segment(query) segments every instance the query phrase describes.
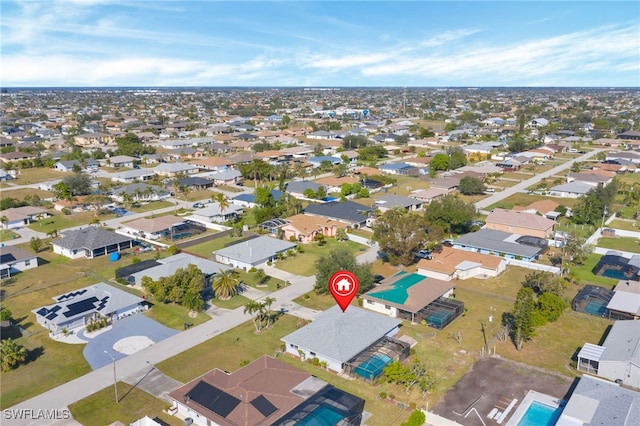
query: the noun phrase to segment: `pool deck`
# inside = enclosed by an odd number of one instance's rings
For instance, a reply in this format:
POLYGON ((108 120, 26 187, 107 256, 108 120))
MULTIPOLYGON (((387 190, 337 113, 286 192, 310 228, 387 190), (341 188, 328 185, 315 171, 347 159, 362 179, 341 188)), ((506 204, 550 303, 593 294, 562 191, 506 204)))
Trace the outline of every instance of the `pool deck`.
POLYGON ((520 421, 523 417, 530 406, 534 401, 547 405, 554 408, 558 408, 560 406, 561 400, 552 396, 532 390, 530 390, 520 404, 505 426, 517 426, 520 421))

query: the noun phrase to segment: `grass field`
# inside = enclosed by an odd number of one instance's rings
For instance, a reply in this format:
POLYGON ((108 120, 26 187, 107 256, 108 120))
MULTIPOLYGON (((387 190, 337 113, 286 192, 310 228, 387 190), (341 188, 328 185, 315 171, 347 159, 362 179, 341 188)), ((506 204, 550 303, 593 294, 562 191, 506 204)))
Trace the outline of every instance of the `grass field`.
POLYGON ((636 232, 640 230, 640 223, 636 220, 629 220, 613 219, 608 226, 610 228, 620 229, 621 230, 636 231, 636 232))
POLYGON ((18 234, 10 230, 3 230, 0 234, 0 240, 1 242, 8 241, 14 239, 19 238, 18 234))
POLYGON ((635 253, 640 253, 640 240, 636 238, 626 237, 600 237, 597 244, 599 247, 608 248, 615 250, 620 250, 635 253))
POLYGON ((205 313, 200 312, 194 317, 189 316, 190 309, 173 303, 154 303, 153 307, 144 313, 149 317, 168 327, 179 330, 184 330, 184 323, 190 323, 195 326, 205 322, 211 319, 211 317, 205 313))
POLYGON ((362 251, 366 250, 365 246, 351 241, 338 241, 333 238, 327 238, 325 246, 321 246, 316 243, 307 244, 303 245, 304 252, 298 254, 294 257, 283 260, 279 260, 276 264, 278 268, 297 275, 310 276, 314 274, 316 270, 315 265, 315 261, 322 256, 325 256, 337 248, 344 248, 355 255, 362 251))
POLYGON ((136 207, 132 207, 128 210, 135 213, 140 213, 174 206, 173 202, 165 201, 152 201, 154 202, 143 203, 136 207))
POLYGON ((212 252, 223 248, 227 245, 242 241, 243 240, 239 237, 224 236, 219 238, 203 243, 191 246, 185 249, 185 251, 202 256, 208 258, 212 257, 212 252))
POLYGON ((65 173, 54 170, 56 169, 42 168, 33 168, 29 169, 22 169, 16 179, 11 182, 20 185, 24 185, 38 183, 50 180, 65 178, 66 174, 65 173))
POLYGON ((19 200, 24 200, 28 196, 37 196, 41 199, 45 199, 50 198, 53 196, 50 192, 34 188, 22 188, 18 189, 6 191, 3 191, 2 198, 13 198, 19 200))
POLYGON ((583 265, 571 267, 571 274, 583 284, 598 284, 612 287, 616 284, 618 280, 610 278, 594 275, 592 271, 603 256, 592 252, 586 259, 583 265))
POLYGON ((115 403, 114 388, 110 386, 82 400, 70 405, 69 408, 75 420, 85 425, 107 425, 119 421, 125 424, 130 424, 146 415, 152 418, 157 417, 172 426, 181 426, 184 422, 162 411, 168 404, 164 401, 126 383, 118 382, 117 386, 120 399, 119 403, 115 403))
MULTIPOLYGON (((87 211, 85 212, 75 213, 71 215, 67 215, 57 212, 54 216, 42 219, 29 225, 29 228, 35 231, 46 233, 56 230, 61 230, 73 227, 89 224, 91 220, 95 217, 95 213, 92 211, 87 211)), ((109 214, 105 215, 99 215, 98 218, 102 221, 114 218, 114 214, 109 214)))

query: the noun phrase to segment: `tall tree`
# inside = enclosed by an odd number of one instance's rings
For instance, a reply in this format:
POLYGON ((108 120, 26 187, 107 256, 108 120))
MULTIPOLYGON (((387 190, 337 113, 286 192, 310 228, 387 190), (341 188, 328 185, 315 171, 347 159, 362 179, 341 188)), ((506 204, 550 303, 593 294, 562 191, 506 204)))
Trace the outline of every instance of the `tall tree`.
POLYGON ((534 293, 531 288, 521 287, 517 294, 513 309, 513 339, 516 346, 517 350, 521 350, 524 343, 533 336, 533 330, 532 317, 535 307, 534 293))
POLYGON ((424 212, 425 218, 429 224, 439 226, 446 232, 462 233, 467 231, 468 224, 473 220, 476 215, 476 209, 474 205, 470 203, 466 203, 462 200, 454 195, 447 195, 437 200, 433 201, 425 207, 424 212))
POLYGON ((341 270, 347 270, 355 274, 359 281, 359 294, 365 292, 372 287, 374 279, 370 264, 358 264, 354 255, 348 250, 341 247, 330 252, 326 255, 318 258, 315 263, 316 271, 316 282, 314 288, 318 294, 326 294, 328 291, 328 281, 333 274, 341 270))
POLYGON ((228 198, 225 194, 221 193, 217 193, 214 197, 214 201, 219 204, 218 205, 220 209, 221 213, 224 219, 224 211, 229 207, 230 203, 228 198))
POLYGON ((484 192, 486 188, 482 180, 471 176, 465 176, 460 180, 459 189, 460 192, 465 195, 472 195, 485 193, 484 192))
POLYGON ((2 371, 5 372, 15 368, 27 359, 28 352, 26 348, 20 345, 10 338, 1 340, 0 345, 0 363, 2 371))
POLYGON ((443 235, 442 229, 436 226, 431 226, 423 216, 417 213, 410 213, 401 208, 395 208, 387 211, 377 219, 374 228, 374 238, 378 243, 381 249, 389 259, 392 264, 399 264, 408 265, 414 262, 416 252, 420 249, 435 245, 435 243, 441 240, 443 235))
POLYGON ((215 275, 212 283, 212 287, 215 293, 216 297, 222 300, 227 300, 237 294, 238 294, 240 281, 238 272, 234 270, 226 270, 220 272, 215 275))

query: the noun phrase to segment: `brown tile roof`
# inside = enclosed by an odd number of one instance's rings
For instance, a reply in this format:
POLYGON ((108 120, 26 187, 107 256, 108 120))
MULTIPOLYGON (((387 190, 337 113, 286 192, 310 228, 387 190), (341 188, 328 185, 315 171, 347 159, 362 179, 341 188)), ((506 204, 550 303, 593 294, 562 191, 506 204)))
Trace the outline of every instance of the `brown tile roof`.
POLYGON ((448 291, 454 288, 454 285, 450 282, 427 277, 411 286, 406 289, 407 297, 404 303, 396 303, 384 297, 379 293, 394 289, 399 281, 409 276, 409 274, 400 274, 386 279, 382 281, 381 285, 369 291, 362 296, 363 299, 369 299, 407 311, 415 313, 440 297, 448 291))
POLYGON ((502 259, 498 257, 480 253, 460 250, 444 246, 441 253, 432 253, 432 260, 422 259, 417 264, 417 268, 441 273, 452 274, 456 271, 456 267, 464 261, 469 261, 481 264, 486 268, 496 270, 501 263, 502 259))
POLYGON ((524 212, 496 208, 487 216, 486 221, 487 224, 497 224, 515 226, 528 229, 547 231, 555 225, 554 221, 538 215, 524 212))
POLYGON ((200 165, 205 166, 211 167, 222 166, 227 166, 232 165, 232 162, 228 159, 220 157, 209 157, 207 158, 199 159, 191 161, 190 160, 190 164, 198 166, 200 165))
POLYGON ((378 169, 370 167, 361 167, 355 172, 362 175, 376 176, 379 175, 383 175, 382 171, 378 169))
POLYGON ((189 408, 220 425, 227 426, 248 426, 272 424, 281 417, 303 401, 302 397, 290 392, 294 388, 312 376, 308 373, 304 372, 268 356, 262 357, 232 373, 227 373, 218 369, 212 370, 202 376, 171 392, 168 396, 182 404, 187 404, 189 408), (225 418, 196 403, 192 399, 187 402, 190 391, 201 382, 211 385, 240 400, 238 404, 225 418), (250 402, 260 396, 265 398, 278 409, 266 418, 250 402))
POLYGON ((347 224, 333 220, 324 218, 317 216, 310 216, 303 214, 298 214, 285 219, 290 225, 294 227, 299 231, 307 234, 315 230, 320 230, 324 226, 336 226, 338 229, 347 227, 347 224))

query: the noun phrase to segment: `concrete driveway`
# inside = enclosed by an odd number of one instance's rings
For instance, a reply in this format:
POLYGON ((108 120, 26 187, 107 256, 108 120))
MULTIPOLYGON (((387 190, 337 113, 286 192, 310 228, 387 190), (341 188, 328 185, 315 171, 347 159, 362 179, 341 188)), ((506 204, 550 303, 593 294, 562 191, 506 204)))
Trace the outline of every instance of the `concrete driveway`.
POLYGON ((135 348, 137 343, 141 349, 148 346, 151 342, 156 343, 174 335, 180 331, 169 328, 142 314, 137 314, 115 322, 110 330, 99 334, 91 338, 82 333, 78 336, 88 341, 83 351, 84 357, 94 370, 109 364, 112 362, 112 358, 103 352, 106 351, 117 360, 124 358, 128 355, 126 350, 119 352, 113 349, 115 345, 123 345, 130 349, 135 348))

